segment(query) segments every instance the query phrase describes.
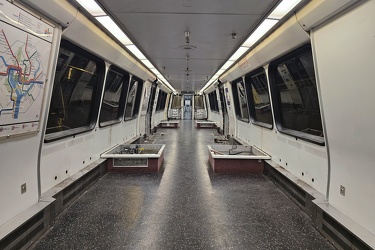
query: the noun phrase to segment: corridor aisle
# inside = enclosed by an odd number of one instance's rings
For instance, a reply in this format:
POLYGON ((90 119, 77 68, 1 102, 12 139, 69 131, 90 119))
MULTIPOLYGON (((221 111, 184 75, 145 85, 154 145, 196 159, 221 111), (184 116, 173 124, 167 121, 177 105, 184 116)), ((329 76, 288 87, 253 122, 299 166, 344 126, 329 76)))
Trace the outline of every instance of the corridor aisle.
POLYGON ((158 249, 330 249, 334 249, 312 226, 310 218, 265 176, 245 175, 214 175, 209 168, 207 144, 212 144, 214 129, 195 129, 193 120, 181 120, 179 129, 158 129, 156 144, 166 144, 163 170, 157 174, 107 174, 59 216, 54 225, 31 249, 145 249, 149 250, 158 249))

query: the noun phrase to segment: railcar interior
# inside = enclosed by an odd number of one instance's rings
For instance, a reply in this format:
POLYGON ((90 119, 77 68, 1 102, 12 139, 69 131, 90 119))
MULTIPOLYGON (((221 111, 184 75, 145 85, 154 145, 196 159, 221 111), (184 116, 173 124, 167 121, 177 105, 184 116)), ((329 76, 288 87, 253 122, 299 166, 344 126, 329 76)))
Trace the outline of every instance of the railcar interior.
POLYGON ((373 78, 375 70, 375 0, 236 0, 230 1, 162 0, 129 1, 111 0, 0 0, 0 249, 360 249, 375 249, 374 183, 375 139, 373 132, 375 100, 373 78))

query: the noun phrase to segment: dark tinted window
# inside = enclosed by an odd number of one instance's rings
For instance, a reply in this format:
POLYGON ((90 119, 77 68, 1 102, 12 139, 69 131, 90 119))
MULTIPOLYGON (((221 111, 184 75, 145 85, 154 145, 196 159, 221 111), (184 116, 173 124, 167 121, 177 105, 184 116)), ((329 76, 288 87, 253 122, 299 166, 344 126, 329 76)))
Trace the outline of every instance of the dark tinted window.
POLYGON ((60 47, 51 101, 49 110, 45 141, 53 140, 86 131, 94 128, 98 113, 99 106, 103 81, 104 67, 104 62, 98 58, 92 55, 80 48, 66 41, 62 41, 60 47))
POLYGON ((212 91, 212 92, 208 94, 208 95, 210 106, 211 111, 218 112, 219 112, 219 109, 218 104, 216 91, 212 91))
POLYGON ((250 108, 251 119, 252 123, 269 128, 272 128, 273 121, 271 107, 269 92, 268 87, 267 78, 264 70, 265 69, 261 68, 257 70, 246 75, 245 78, 246 85, 251 89, 250 94, 249 103, 251 103, 250 108))
POLYGON ((105 91, 102 103, 99 120, 101 126, 115 123, 120 121, 123 116, 126 96, 128 89, 130 75, 126 72, 119 69, 113 66, 111 66, 107 74, 105 87, 105 91))
POLYGON ((158 100, 157 102, 156 111, 161 111, 165 109, 165 106, 167 97, 167 93, 161 90, 159 90, 158 100))
POLYGON ((174 95, 172 100, 171 109, 179 109, 181 108, 182 96, 178 95, 174 95))
POLYGON ((234 102, 236 117, 244 121, 249 121, 249 115, 247 98, 248 98, 247 88, 246 88, 242 77, 232 82, 232 91, 234 102))
POLYGON ((306 45, 271 63, 269 69, 270 77, 274 93, 273 96, 275 105, 275 116, 278 127, 281 132, 285 133, 320 144, 324 144, 322 125, 317 90, 314 69, 311 47, 310 45, 306 45))
POLYGON ((194 105, 196 109, 204 109, 204 99, 202 95, 195 95, 194 98, 194 105))
POLYGON ((134 118, 138 115, 142 92, 143 82, 142 80, 132 75, 131 79, 128 93, 127 98, 125 112, 125 119, 128 120, 134 118))

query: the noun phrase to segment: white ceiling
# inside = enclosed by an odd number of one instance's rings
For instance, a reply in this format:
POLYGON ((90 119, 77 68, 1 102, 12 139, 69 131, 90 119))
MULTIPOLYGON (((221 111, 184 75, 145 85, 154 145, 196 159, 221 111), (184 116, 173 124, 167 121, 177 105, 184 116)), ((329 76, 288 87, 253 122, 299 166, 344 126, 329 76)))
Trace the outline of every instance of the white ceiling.
POLYGON ((200 90, 242 43, 256 27, 271 11, 281 0, 96 0, 119 25, 145 55, 164 76, 174 88, 180 91, 193 91, 200 90), (185 31, 190 31, 190 45, 197 47, 189 50, 182 48, 186 41, 185 31), (232 39, 232 33, 236 33, 236 39, 232 39))

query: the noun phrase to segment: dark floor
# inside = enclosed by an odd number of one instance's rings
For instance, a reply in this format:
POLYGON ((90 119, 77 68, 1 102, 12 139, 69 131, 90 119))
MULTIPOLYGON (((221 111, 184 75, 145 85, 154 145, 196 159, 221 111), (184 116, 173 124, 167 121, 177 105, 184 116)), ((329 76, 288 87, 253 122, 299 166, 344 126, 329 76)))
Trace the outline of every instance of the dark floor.
POLYGON ((244 175, 213 175, 209 168, 207 144, 213 144, 212 129, 195 129, 192 121, 180 121, 180 129, 158 129, 157 144, 166 144, 165 159, 162 172, 158 174, 107 174, 59 216, 54 226, 31 249, 163 249, 335 249, 313 228, 309 217, 264 176, 244 175))

